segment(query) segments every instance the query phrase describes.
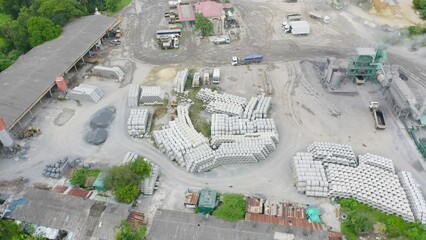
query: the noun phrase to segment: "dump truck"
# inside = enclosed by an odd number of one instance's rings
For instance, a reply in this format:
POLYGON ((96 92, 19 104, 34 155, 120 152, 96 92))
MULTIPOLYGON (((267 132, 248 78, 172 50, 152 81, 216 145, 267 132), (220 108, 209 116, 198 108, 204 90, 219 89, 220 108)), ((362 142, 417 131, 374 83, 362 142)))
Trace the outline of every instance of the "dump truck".
POLYGON ((231 65, 234 66, 239 65, 243 65, 253 63, 260 63, 263 59, 263 55, 257 54, 249 54, 251 55, 247 55, 242 59, 236 56, 233 56, 231 61, 231 65))
POLYGON ((378 129, 382 130, 386 128, 386 126, 383 112, 380 110, 378 102, 370 102, 369 108, 373 115, 373 118, 375 122, 375 126, 377 130, 378 129))

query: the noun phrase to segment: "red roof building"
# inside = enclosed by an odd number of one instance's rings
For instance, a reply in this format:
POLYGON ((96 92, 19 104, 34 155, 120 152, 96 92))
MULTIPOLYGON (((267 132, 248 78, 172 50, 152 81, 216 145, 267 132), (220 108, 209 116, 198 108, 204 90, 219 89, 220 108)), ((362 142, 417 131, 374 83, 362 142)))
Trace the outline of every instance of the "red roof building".
POLYGON ((224 8, 225 9, 232 9, 234 5, 230 4, 227 4, 219 3, 212 1, 206 1, 202 2, 199 2, 195 3, 195 8, 197 13, 201 13, 204 17, 211 18, 219 18, 222 16, 224 8))
POLYGON ((178 15, 180 21, 183 22, 195 21, 195 16, 194 9, 192 3, 181 3, 177 5, 178 15))

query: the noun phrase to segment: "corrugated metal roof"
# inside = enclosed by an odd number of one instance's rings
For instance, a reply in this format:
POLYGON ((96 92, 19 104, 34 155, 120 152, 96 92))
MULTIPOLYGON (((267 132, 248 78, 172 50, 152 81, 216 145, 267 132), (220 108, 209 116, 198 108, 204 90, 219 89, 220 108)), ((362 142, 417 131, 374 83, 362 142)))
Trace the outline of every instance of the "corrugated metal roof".
POLYGON ((203 2, 199 2, 195 3, 195 7, 197 12, 199 12, 205 17, 221 17, 223 9, 229 9, 233 8, 233 5, 231 4, 227 4, 219 3, 212 1, 207 1, 203 2))
POLYGON ((179 19, 181 22, 184 21, 195 21, 195 16, 194 9, 192 3, 185 3, 183 4, 178 4, 178 7, 177 5, 179 19))
POLYGON ((56 77, 61 76, 73 66, 93 45, 117 20, 115 18, 99 15, 93 15, 80 18, 66 25, 63 29, 61 36, 34 48, 27 53, 21 56, 12 66, 0 73, 0 115, 2 115, 9 129, 19 121, 32 106, 36 102, 53 87, 56 77))
POLYGON ((217 191, 210 189, 205 188, 207 189, 201 189, 200 193, 198 206, 200 207, 209 208, 215 208, 216 204, 217 191))

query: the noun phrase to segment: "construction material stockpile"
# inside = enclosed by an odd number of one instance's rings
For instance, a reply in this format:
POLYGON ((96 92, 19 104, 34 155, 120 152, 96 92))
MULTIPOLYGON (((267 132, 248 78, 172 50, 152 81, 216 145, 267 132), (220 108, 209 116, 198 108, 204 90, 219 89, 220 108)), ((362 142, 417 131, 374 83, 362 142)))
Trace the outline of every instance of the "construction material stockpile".
POLYGON ((426 224, 426 202, 424 197, 420 189, 420 186, 416 180, 412 177, 411 173, 403 171, 401 171, 398 175, 401 183, 406 192, 410 206, 416 220, 420 221, 422 224, 426 224))
POLYGON ((207 104, 206 110, 210 113, 221 113, 226 114, 232 116, 242 116, 245 107, 247 103, 247 101, 245 98, 225 93, 221 94, 214 92, 207 88, 203 88, 197 93, 196 98, 202 101, 207 104))
POLYGON ((99 66, 95 66, 92 70, 92 74, 95 75, 103 77, 115 79, 120 82, 124 79, 125 74, 120 67, 111 67, 99 66))
POLYGON ((91 164, 84 164, 81 158, 77 156, 69 157, 64 157, 59 159, 54 163, 47 164, 43 170, 43 174, 45 177, 58 179, 62 177, 62 175, 63 175, 72 168, 77 167, 87 167, 87 168, 91 167, 91 164))
POLYGON ((392 160, 383 157, 368 153, 363 155, 359 155, 359 164, 355 164, 357 160, 350 146, 331 143, 314 143, 308 147, 308 153, 297 153, 294 158, 293 167, 293 175, 295 179, 298 192, 303 193, 309 196, 329 196, 347 198, 355 198, 356 200, 389 214, 394 214, 400 216, 405 220, 411 222, 415 220, 424 221, 426 216, 425 201, 417 183, 412 177, 410 173, 404 172, 400 172, 397 176, 392 160), (328 194, 325 194, 326 188, 318 189, 318 182, 324 182, 325 179, 328 183, 328 194), (312 193, 317 190, 321 190, 322 194, 312 193), (326 180, 324 177, 324 169, 326 180))
POLYGON ((145 133, 149 131, 147 128, 148 128, 149 115, 149 111, 146 109, 131 109, 127 123, 128 129, 128 134, 133 137, 138 138, 142 138, 145 133))
MULTIPOLYGON (((143 159, 151 165, 151 171, 150 176, 144 179, 139 186, 142 193, 143 194, 147 195, 151 195, 153 194, 157 184, 158 178, 160 174, 160 168, 158 165, 147 159, 143 159)), ((138 154, 131 152, 127 152, 127 153, 123 159, 122 164, 126 164, 131 162, 137 159, 139 156, 138 154)))
POLYGON ((80 84, 80 85, 71 90, 70 88, 67 92, 67 97, 74 100, 81 101, 89 101, 97 103, 104 95, 104 93, 99 87, 90 85, 82 84, 80 84))
POLYGON ((139 104, 140 93, 141 91, 140 86, 135 84, 131 84, 129 89, 128 96, 128 106, 131 107, 137 107, 139 104))
POLYGON ((183 93, 184 91, 184 90, 188 75, 188 69, 184 69, 184 70, 178 72, 175 78, 174 83, 174 91, 178 93, 183 93))
POLYGON ((158 86, 142 86, 141 89, 140 97, 140 101, 141 103, 146 105, 155 104, 162 104, 164 103, 165 95, 166 95, 165 90, 158 86))
POLYGON ((328 183, 325 172, 324 168, 321 161, 314 161, 313 155, 311 153, 307 153, 299 152, 294 156, 293 161, 292 167, 293 173, 293 177, 295 178, 297 191, 300 193, 304 193, 308 196, 319 197, 328 197, 328 183))
MULTIPOLYGON (((273 119, 267 118, 251 119, 242 119, 234 115, 233 111, 224 111, 228 114, 213 114, 211 127, 212 131, 212 140, 210 145, 207 139, 195 130, 188 113, 189 106, 177 106, 178 118, 173 121, 169 122, 169 126, 160 131, 154 131, 154 139, 159 149, 166 154, 169 159, 177 161, 180 166, 184 167, 190 172, 202 172, 209 171, 220 166, 232 164, 243 164, 256 163, 265 159, 271 152, 276 150, 276 145, 279 141, 278 134, 273 119)), ((241 97, 228 94, 219 94, 208 89, 201 89, 196 97, 206 103, 211 103, 216 101, 232 105, 240 109, 238 115, 242 115, 244 107, 246 107, 246 99, 241 97)), ((268 117, 262 112, 262 117, 268 117)), ((264 107, 261 109, 266 109, 269 107, 264 107)))

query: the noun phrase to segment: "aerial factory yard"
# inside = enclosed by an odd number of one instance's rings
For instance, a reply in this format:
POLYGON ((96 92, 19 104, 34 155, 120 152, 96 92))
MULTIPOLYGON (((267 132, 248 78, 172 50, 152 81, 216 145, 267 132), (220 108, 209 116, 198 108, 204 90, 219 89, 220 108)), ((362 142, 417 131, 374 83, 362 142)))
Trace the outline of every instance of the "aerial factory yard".
POLYGON ((123 219, 134 229, 140 227, 146 230, 146 239, 340 239, 356 239, 360 236, 371 239, 410 239, 407 235, 390 235, 386 220, 362 215, 375 226, 356 233, 348 228, 347 219, 353 217, 347 203, 397 219, 408 226, 423 225, 420 236, 426 236, 426 176, 426 53, 423 38, 407 37, 407 26, 424 23, 411 7, 411 1, 290 0, 286 1, 175 1, 134 0, 112 17, 98 13, 78 18, 65 25, 59 37, 33 48, 0 74, 0 217, 31 224, 47 239, 119 239, 123 219), (242 214, 234 219, 221 215, 231 198, 242 198, 242 214))

